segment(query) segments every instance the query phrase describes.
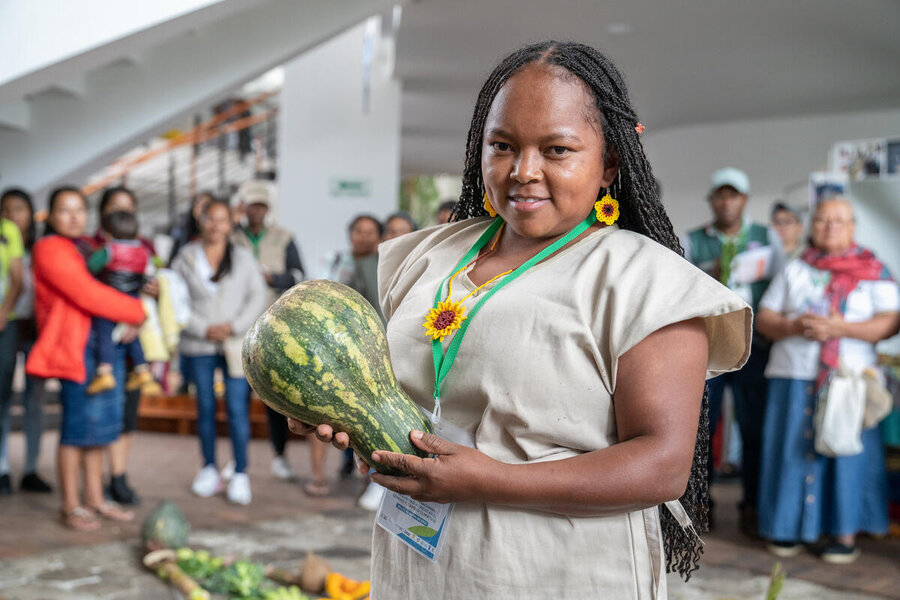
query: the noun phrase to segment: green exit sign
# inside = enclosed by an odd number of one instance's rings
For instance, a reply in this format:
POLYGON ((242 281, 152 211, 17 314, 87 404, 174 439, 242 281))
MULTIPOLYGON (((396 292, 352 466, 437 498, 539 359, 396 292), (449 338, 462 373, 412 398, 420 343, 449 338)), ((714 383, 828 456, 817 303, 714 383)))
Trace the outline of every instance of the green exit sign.
POLYGON ((336 177, 330 180, 330 195, 333 197, 369 197, 371 189, 371 180, 366 178, 336 177))

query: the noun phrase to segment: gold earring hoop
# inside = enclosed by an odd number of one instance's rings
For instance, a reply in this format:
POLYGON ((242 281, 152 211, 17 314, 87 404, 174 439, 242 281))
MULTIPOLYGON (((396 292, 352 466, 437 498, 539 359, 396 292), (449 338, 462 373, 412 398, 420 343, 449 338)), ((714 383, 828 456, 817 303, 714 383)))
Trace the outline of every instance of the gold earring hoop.
POLYGON ((488 197, 487 192, 484 195, 484 200, 483 207, 490 217, 496 217, 498 213, 492 206, 488 197))

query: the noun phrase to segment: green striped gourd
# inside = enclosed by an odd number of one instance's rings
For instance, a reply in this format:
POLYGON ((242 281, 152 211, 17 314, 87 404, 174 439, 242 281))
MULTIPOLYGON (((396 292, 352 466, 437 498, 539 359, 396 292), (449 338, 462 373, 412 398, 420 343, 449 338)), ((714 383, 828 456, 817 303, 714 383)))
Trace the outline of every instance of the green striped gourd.
MULTIPOLYGON (((425 456, 409 439, 410 430, 432 431, 431 424, 395 381, 382 321, 368 302, 358 293, 345 285, 325 280, 313 280, 296 285, 285 293, 258 319, 245 336, 242 349, 244 371, 250 384, 264 402, 278 412, 308 424, 328 424, 336 430, 348 433, 351 445, 361 457, 369 458, 376 449, 425 456)), ((376 463, 374 468, 388 474, 390 469, 376 463)))

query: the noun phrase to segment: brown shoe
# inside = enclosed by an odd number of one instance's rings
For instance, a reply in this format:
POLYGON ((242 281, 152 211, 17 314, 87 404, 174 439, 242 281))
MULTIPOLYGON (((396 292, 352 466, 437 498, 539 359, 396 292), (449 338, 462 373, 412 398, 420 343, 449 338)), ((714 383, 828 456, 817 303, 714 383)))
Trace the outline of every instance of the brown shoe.
POLYGON ((79 506, 68 512, 60 511, 60 519, 63 525, 75 531, 94 531, 100 528, 101 525, 93 512, 83 507, 79 506))
POLYGON ((106 373, 96 375, 95 377, 87 387, 85 392, 89 395, 93 395, 116 388, 116 379, 112 374, 106 373))
POLYGON ((133 391, 138 389, 142 389, 145 384, 155 383, 150 372, 146 370, 135 371, 130 374, 126 382, 125 387, 126 391, 133 391))
POLYGON ((117 502, 107 501, 97 507, 91 507, 96 514, 108 520, 123 522, 131 522, 135 517, 134 513, 121 507, 117 502))

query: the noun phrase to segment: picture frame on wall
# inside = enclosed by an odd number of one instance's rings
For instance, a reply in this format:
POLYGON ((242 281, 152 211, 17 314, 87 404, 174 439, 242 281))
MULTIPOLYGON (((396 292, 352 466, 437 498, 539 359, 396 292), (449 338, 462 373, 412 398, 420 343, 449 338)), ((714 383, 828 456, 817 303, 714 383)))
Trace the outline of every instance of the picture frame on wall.
POLYGON ((888 177, 896 178, 900 178, 900 138, 888 140, 886 144, 886 155, 885 172, 888 177))
POLYGON ((875 179, 888 174, 889 163, 887 150, 888 142, 885 138, 848 141, 839 142, 833 146, 829 163, 830 171, 845 174, 850 181, 861 181, 869 179, 875 179))

